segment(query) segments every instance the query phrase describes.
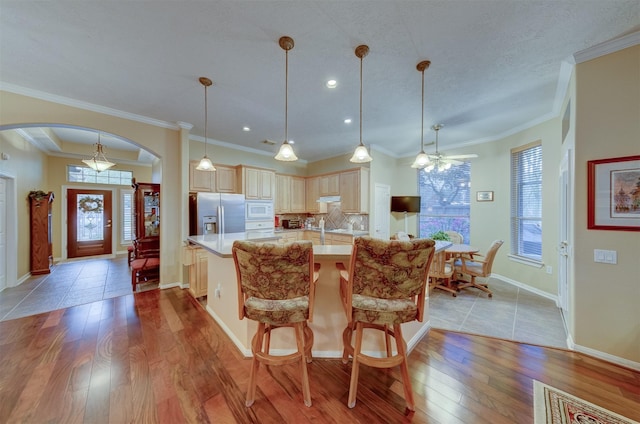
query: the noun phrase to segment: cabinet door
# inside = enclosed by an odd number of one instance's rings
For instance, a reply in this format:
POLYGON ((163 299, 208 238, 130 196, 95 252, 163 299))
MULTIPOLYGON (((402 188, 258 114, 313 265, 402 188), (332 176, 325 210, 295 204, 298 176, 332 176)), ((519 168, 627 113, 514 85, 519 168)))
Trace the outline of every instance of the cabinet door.
POLYGON ((260 199, 265 200, 274 200, 275 180, 275 172, 267 170, 260 170, 259 189, 259 193, 260 199))
POLYGON ((275 209, 275 213, 286 213, 290 212, 290 176, 282 175, 275 175, 276 185, 276 193, 274 209, 275 209))
POLYGON ((260 199, 260 186, 261 170, 252 168, 244 168, 244 193, 246 199, 260 199))
POLYGON ((352 245, 353 243, 353 236, 344 234, 331 234, 330 237, 330 244, 337 245, 352 245))
POLYGON ((305 185, 305 179, 302 177, 290 177, 290 206, 289 210, 294 213, 304 213, 306 210, 305 185))
POLYGON ((189 166, 189 191, 198 192, 210 192, 215 191, 215 173, 210 171, 200 171, 195 168, 199 165, 199 161, 190 161, 189 166))
POLYGON ((320 196, 331 196, 340 194, 340 174, 332 174, 328 175, 319 176, 320 182, 319 188, 320 192, 320 196))
POLYGON ((275 182, 275 172, 270 170, 254 168, 243 167, 242 171, 243 185, 243 189, 246 199, 261 200, 274 200, 275 182))
POLYGON ((230 167, 219 165, 215 165, 216 169, 215 174, 215 188, 217 192, 224 193, 237 193, 236 180, 236 170, 234 167, 230 167))
POLYGON ((310 177, 306 178, 305 187, 306 191, 305 195, 306 199, 306 211, 310 213, 319 213, 319 205, 317 201, 319 196, 319 177, 310 177))
POLYGON ((359 198, 360 184, 358 171, 348 171, 340 174, 340 185, 341 207, 343 212, 359 212, 360 210, 359 198))

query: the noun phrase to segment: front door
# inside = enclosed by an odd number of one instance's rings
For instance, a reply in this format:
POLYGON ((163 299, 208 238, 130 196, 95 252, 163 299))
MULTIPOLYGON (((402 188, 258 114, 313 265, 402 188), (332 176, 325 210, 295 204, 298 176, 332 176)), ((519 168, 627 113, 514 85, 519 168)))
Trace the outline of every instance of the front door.
POLYGON ((84 189, 67 189, 67 258, 73 258, 108 254, 112 254, 112 195, 111 191, 84 189))

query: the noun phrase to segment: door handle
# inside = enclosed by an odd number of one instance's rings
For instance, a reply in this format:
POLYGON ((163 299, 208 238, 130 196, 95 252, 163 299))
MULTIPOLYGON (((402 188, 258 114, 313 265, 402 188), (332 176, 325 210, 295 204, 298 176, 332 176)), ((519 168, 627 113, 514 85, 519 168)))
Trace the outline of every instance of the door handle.
POLYGON ((107 219, 107 225, 106 223, 105 227, 111 227, 112 225, 111 226, 112 221, 109 219, 108 221, 107 219))

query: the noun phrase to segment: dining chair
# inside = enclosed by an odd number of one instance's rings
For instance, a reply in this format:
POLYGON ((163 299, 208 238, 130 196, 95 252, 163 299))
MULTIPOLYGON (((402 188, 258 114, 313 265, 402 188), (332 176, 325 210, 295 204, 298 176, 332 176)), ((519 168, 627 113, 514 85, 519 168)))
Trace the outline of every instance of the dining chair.
POLYGON ((457 290, 451 285, 454 273, 454 262, 455 258, 447 258, 447 255, 445 251, 440 251, 442 252, 435 253, 429 271, 430 286, 435 289, 439 289, 451 293, 455 298, 457 295, 457 290))
POLYGON ((490 276, 492 267, 497 251, 503 244, 503 240, 495 240, 490 246, 485 256, 475 252, 472 259, 462 256, 454 262, 454 266, 456 274, 461 274, 462 277, 467 276, 470 281, 460 280, 457 286, 458 290, 470 287, 476 288, 488 293, 488 297, 492 297, 492 292, 489 290, 487 282, 479 283, 475 279, 479 277, 487 279, 490 276))
POLYGON ((347 407, 352 408, 356 405, 357 388, 360 364, 378 368, 400 367, 406 403, 409 410, 415 410, 413 394, 407 363, 407 351, 401 328, 402 323, 423 320, 427 289, 426 287, 429 269, 434 255, 435 243, 432 239, 416 239, 411 241, 385 240, 368 237, 358 237, 354 241, 348 272, 343 263, 337 264, 340 276, 340 292, 348 323, 343 333, 343 362, 347 364, 349 356, 353 358, 347 407), (385 337, 386 357, 373 357, 362 352, 362 345, 364 328, 382 331, 385 337), (396 353, 392 353, 391 336, 395 339, 396 353), (355 331, 355 346, 352 345, 352 339, 355 331))
POLYGON ((134 241, 134 257, 129 264, 131 271, 131 278, 132 288, 135 293, 138 284, 159 278, 160 262, 160 252, 158 240, 154 239, 138 239, 134 241))
POLYGON ((463 242, 463 237, 460 233, 455 231, 448 230, 443 232, 449 236, 449 241, 450 241, 455 244, 462 244, 463 242))
POLYGON ((258 322, 257 330, 252 339, 251 348, 253 356, 245 405, 249 407, 254 404, 258 370, 261 363, 267 365, 281 365, 299 362, 301 368, 302 390, 305 406, 312 406, 307 366, 307 362, 311 362, 311 351, 313 344, 313 333, 307 324, 312 318, 316 282, 320 266, 314 263, 312 241, 293 241, 288 243, 240 241, 233 241, 232 252, 237 275, 239 319, 247 318, 258 322), (270 355, 270 339, 272 330, 291 326, 295 332, 296 352, 286 355, 270 355))

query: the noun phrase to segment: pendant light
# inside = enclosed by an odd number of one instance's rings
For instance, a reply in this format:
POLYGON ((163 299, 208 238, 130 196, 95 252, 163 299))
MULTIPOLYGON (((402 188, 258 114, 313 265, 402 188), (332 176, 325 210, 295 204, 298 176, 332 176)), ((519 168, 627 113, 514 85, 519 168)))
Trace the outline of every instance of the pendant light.
POLYGON ((205 109, 204 107, 205 115, 204 137, 205 139, 205 149, 203 158, 200 161, 196 169, 202 171, 215 171, 216 169, 207 155, 207 140, 208 114, 208 110, 207 91, 208 87, 213 84, 211 79, 204 77, 200 77, 199 82, 204 86, 205 92, 205 109))
POLYGON ((369 153, 367 149, 363 143, 362 136, 362 95, 363 91, 362 86, 362 65, 363 59, 369 52, 369 47, 366 45, 359 45, 355 50, 355 54, 360 60, 360 141, 358 146, 355 150, 353 155, 350 160, 350 162, 357 163, 366 163, 372 161, 372 158, 369 153))
POLYGON ((96 150, 92 158, 82 160, 85 164, 97 172, 101 172, 110 168, 116 164, 109 161, 106 157, 103 152, 103 146, 100 142, 100 132, 98 132, 98 141, 96 145, 96 150))
POLYGON ((294 46, 294 42, 292 38, 287 36, 284 36, 279 39, 279 44, 282 49, 285 50, 285 119, 285 136, 284 141, 275 157, 276 160, 285 161, 295 161, 299 159, 295 154, 288 140, 288 53, 294 46))
POLYGON ((431 63, 429 60, 425 60, 418 63, 416 67, 418 71, 422 72, 422 103, 421 126, 421 152, 417 155, 415 160, 411 167, 421 169, 426 167, 430 163, 429 157, 424 151, 424 71, 429 68, 431 63))

